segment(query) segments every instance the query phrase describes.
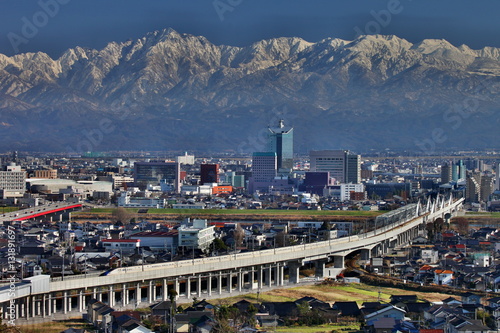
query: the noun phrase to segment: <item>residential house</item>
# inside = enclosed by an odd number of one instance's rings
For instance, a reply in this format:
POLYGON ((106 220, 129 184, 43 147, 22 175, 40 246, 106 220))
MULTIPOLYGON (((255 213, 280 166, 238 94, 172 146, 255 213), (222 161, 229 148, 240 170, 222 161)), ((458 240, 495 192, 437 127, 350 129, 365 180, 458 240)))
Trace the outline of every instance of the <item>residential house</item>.
POLYGON ((473 320, 461 316, 457 316, 453 318, 448 318, 445 330, 450 333, 488 333, 491 329, 486 326, 479 320, 473 320))
POLYGON ((486 285, 495 292, 499 292, 500 290, 500 271, 494 271, 496 272, 486 273, 484 277, 486 285))
POLYGON ((295 301, 296 304, 300 304, 304 302, 308 303, 311 309, 321 309, 328 310, 332 308, 329 303, 319 300, 313 297, 307 296, 305 296, 295 301))
POLYGON ((265 312, 266 313, 262 313, 258 312, 260 313, 255 314, 255 317, 260 326, 264 328, 267 327, 275 327, 279 324, 278 323, 279 316, 275 315, 270 315, 269 313, 265 312))
POLYGON ((362 304, 362 308, 360 310, 361 316, 365 317, 369 314, 377 311, 387 306, 386 305, 379 302, 365 302, 362 304))
POLYGON ((438 269, 434 271, 434 283, 438 285, 451 285, 453 282, 453 271, 450 270, 446 270, 438 269))
POLYGON ((402 303, 417 302, 418 298, 417 295, 391 295, 390 299, 390 303, 394 305, 399 304, 397 303, 402 303))
POLYGON ((348 301, 344 302, 336 302, 332 305, 332 309, 338 311, 338 315, 341 316, 358 317, 361 313, 359 308, 356 302, 354 301, 348 301))
POLYGON ((112 319, 111 313, 115 310, 111 308, 111 307, 95 299, 89 301, 87 308, 87 320, 93 325, 99 329, 105 331, 111 327, 112 319))
POLYGON ((369 321, 367 321, 365 328, 365 332, 370 333, 391 333, 396 325, 396 319, 395 319, 391 317, 381 317, 383 318, 379 318, 369 321))
POLYGON ((413 318, 411 319, 418 320, 419 318, 423 318, 424 311, 431 307, 431 305, 429 302, 425 301, 421 302, 412 302, 404 303, 402 308, 406 311, 408 317, 413 318))
MULTIPOLYGON (((167 319, 167 321, 169 320, 172 309, 172 303, 169 301, 163 301, 149 306, 151 310, 151 315, 167 319)), ((174 306, 175 309, 175 303, 173 306, 174 306)))
POLYGON ((366 315, 364 319, 365 319, 366 322, 381 318, 393 318, 397 320, 403 320, 405 316, 406 312, 406 311, 391 304, 388 304, 387 306, 379 310, 366 315))
POLYGON ((464 304, 480 304, 482 296, 469 292, 467 292, 461 295, 461 299, 464 304))
POLYGON ((139 312, 135 311, 114 311, 112 314, 112 333, 151 333, 152 331, 141 324, 141 316, 139 312))
POLYGON ((187 311, 187 312, 180 314, 175 315, 175 321, 176 332, 181 333, 188 332, 192 332, 194 324, 198 323, 201 319, 203 323, 212 318, 213 314, 208 311, 187 311), (206 316, 208 318, 202 318, 206 316))
POLYGON ((271 315, 277 315, 280 317, 285 317, 296 316, 298 311, 297 308, 297 304, 294 302, 262 302, 258 312, 267 312, 271 315))
POLYGON ((462 301, 460 301, 456 299, 453 297, 449 297, 445 299, 442 302, 447 305, 451 307, 454 307, 462 305, 462 301))

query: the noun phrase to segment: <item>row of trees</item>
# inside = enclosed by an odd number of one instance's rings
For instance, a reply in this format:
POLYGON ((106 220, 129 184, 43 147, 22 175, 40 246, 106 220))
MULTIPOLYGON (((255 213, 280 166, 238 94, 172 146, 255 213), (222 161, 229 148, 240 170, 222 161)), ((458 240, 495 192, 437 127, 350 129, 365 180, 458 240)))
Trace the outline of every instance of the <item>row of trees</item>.
MULTIPOLYGON (((436 241, 436 235, 445 231, 449 228, 448 224, 442 218, 438 218, 433 221, 426 224, 426 228, 428 239, 432 241, 436 241)), ((469 231, 469 222, 466 218, 462 217, 457 217, 459 218, 454 218, 452 222, 455 227, 455 229, 459 234, 464 236, 468 235, 469 231)))

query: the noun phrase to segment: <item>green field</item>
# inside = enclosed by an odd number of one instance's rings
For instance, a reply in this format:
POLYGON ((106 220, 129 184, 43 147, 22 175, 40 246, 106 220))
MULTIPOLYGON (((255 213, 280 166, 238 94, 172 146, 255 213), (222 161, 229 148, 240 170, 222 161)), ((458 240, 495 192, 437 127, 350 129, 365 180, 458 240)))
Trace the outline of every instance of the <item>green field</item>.
POLYGON ((0 211, 2 214, 7 213, 14 211, 16 211, 20 209, 17 207, 0 207, 0 211))
POLYGON ((471 216, 492 217, 493 218, 500 218, 500 212, 466 212, 466 215, 471 216))
MULTIPOLYGON (((328 211, 306 210, 283 210, 253 209, 249 210, 229 209, 148 209, 147 214, 196 215, 260 215, 264 216, 269 215, 281 215, 285 216, 289 215, 304 216, 361 216, 366 217, 377 216, 385 212, 383 211, 328 211)), ((90 213, 106 213, 111 214, 115 208, 92 208, 90 213)), ((127 211, 136 213, 140 210, 136 208, 127 208, 127 211)), ((80 214, 76 212, 72 214, 80 214)), ((89 212, 82 212, 85 213, 89 213, 89 212)))

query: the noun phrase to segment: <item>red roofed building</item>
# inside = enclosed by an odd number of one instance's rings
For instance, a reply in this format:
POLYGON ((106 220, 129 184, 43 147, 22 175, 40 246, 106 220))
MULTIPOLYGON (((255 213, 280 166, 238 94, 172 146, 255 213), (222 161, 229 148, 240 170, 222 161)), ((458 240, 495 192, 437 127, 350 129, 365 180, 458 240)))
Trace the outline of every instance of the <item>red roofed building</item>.
POLYGON ((444 232, 441 234, 443 241, 444 241, 448 240, 454 237, 456 235, 452 232, 444 232))
POLYGON ((426 265, 422 266, 419 270, 419 273, 422 274, 428 273, 432 271, 432 267, 428 265, 426 265))
POLYGON ((444 270, 438 269, 434 271, 434 283, 438 285, 450 285, 453 281, 453 271, 449 270, 444 270))

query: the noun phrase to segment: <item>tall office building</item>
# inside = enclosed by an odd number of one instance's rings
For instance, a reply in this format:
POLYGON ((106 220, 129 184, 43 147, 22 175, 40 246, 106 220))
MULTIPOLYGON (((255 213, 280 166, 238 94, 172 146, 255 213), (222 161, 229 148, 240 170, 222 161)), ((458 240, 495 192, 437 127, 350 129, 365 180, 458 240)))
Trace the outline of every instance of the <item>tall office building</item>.
POLYGON ((358 184, 361 182, 361 156, 356 154, 353 154, 348 151, 346 153, 346 172, 345 183, 349 183, 358 184))
POLYGON ((490 196, 494 191, 494 177, 487 175, 482 175, 481 180, 481 185, 480 192, 482 201, 486 201, 485 202, 489 200, 490 196))
POLYGON ((441 168, 441 182, 442 184, 446 184, 452 181, 452 168, 449 163, 445 163, 441 168))
POLYGON ((21 167, 11 162, 8 166, 4 167, 0 173, 0 199, 4 199, 14 197, 22 197, 26 189, 26 172, 21 170, 21 167))
POLYGON ((471 172, 471 173, 467 175, 466 182, 466 200, 470 202, 473 202, 477 203, 481 202, 482 198, 481 197, 481 174, 477 172, 471 172))
POLYGON ((180 168, 178 162, 136 162, 134 165, 134 181, 135 185, 142 189, 146 188, 149 185, 159 185, 162 183, 171 186, 173 191, 179 192, 180 188, 180 168))
POLYGON ((464 160, 460 160, 458 161, 452 165, 452 180, 456 182, 457 181, 462 179, 463 181, 466 177, 466 170, 467 170, 466 166, 463 161, 464 160))
POLYGON ((252 160, 252 176, 249 181, 249 192, 252 193, 258 190, 259 191, 267 192, 274 179, 277 175, 277 157, 276 153, 272 152, 257 152, 253 153, 252 160))
POLYGON ((280 120, 277 127, 269 127, 268 147, 268 151, 276 153, 277 157, 277 170, 291 170, 293 167, 293 127, 285 127, 284 120, 280 120))
POLYGON ((200 181, 202 185, 208 183, 219 183, 219 164, 201 164, 200 171, 200 181))
POLYGON ((361 182, 361 170, 360 166, 361 162, 361 156, 352 153, 346 150, 324 150, 320 151, 310 151, 310 172, 329 172, 331 177, 335 179, 337 182, 344 183, 354 183, 356 184, 361 182))

